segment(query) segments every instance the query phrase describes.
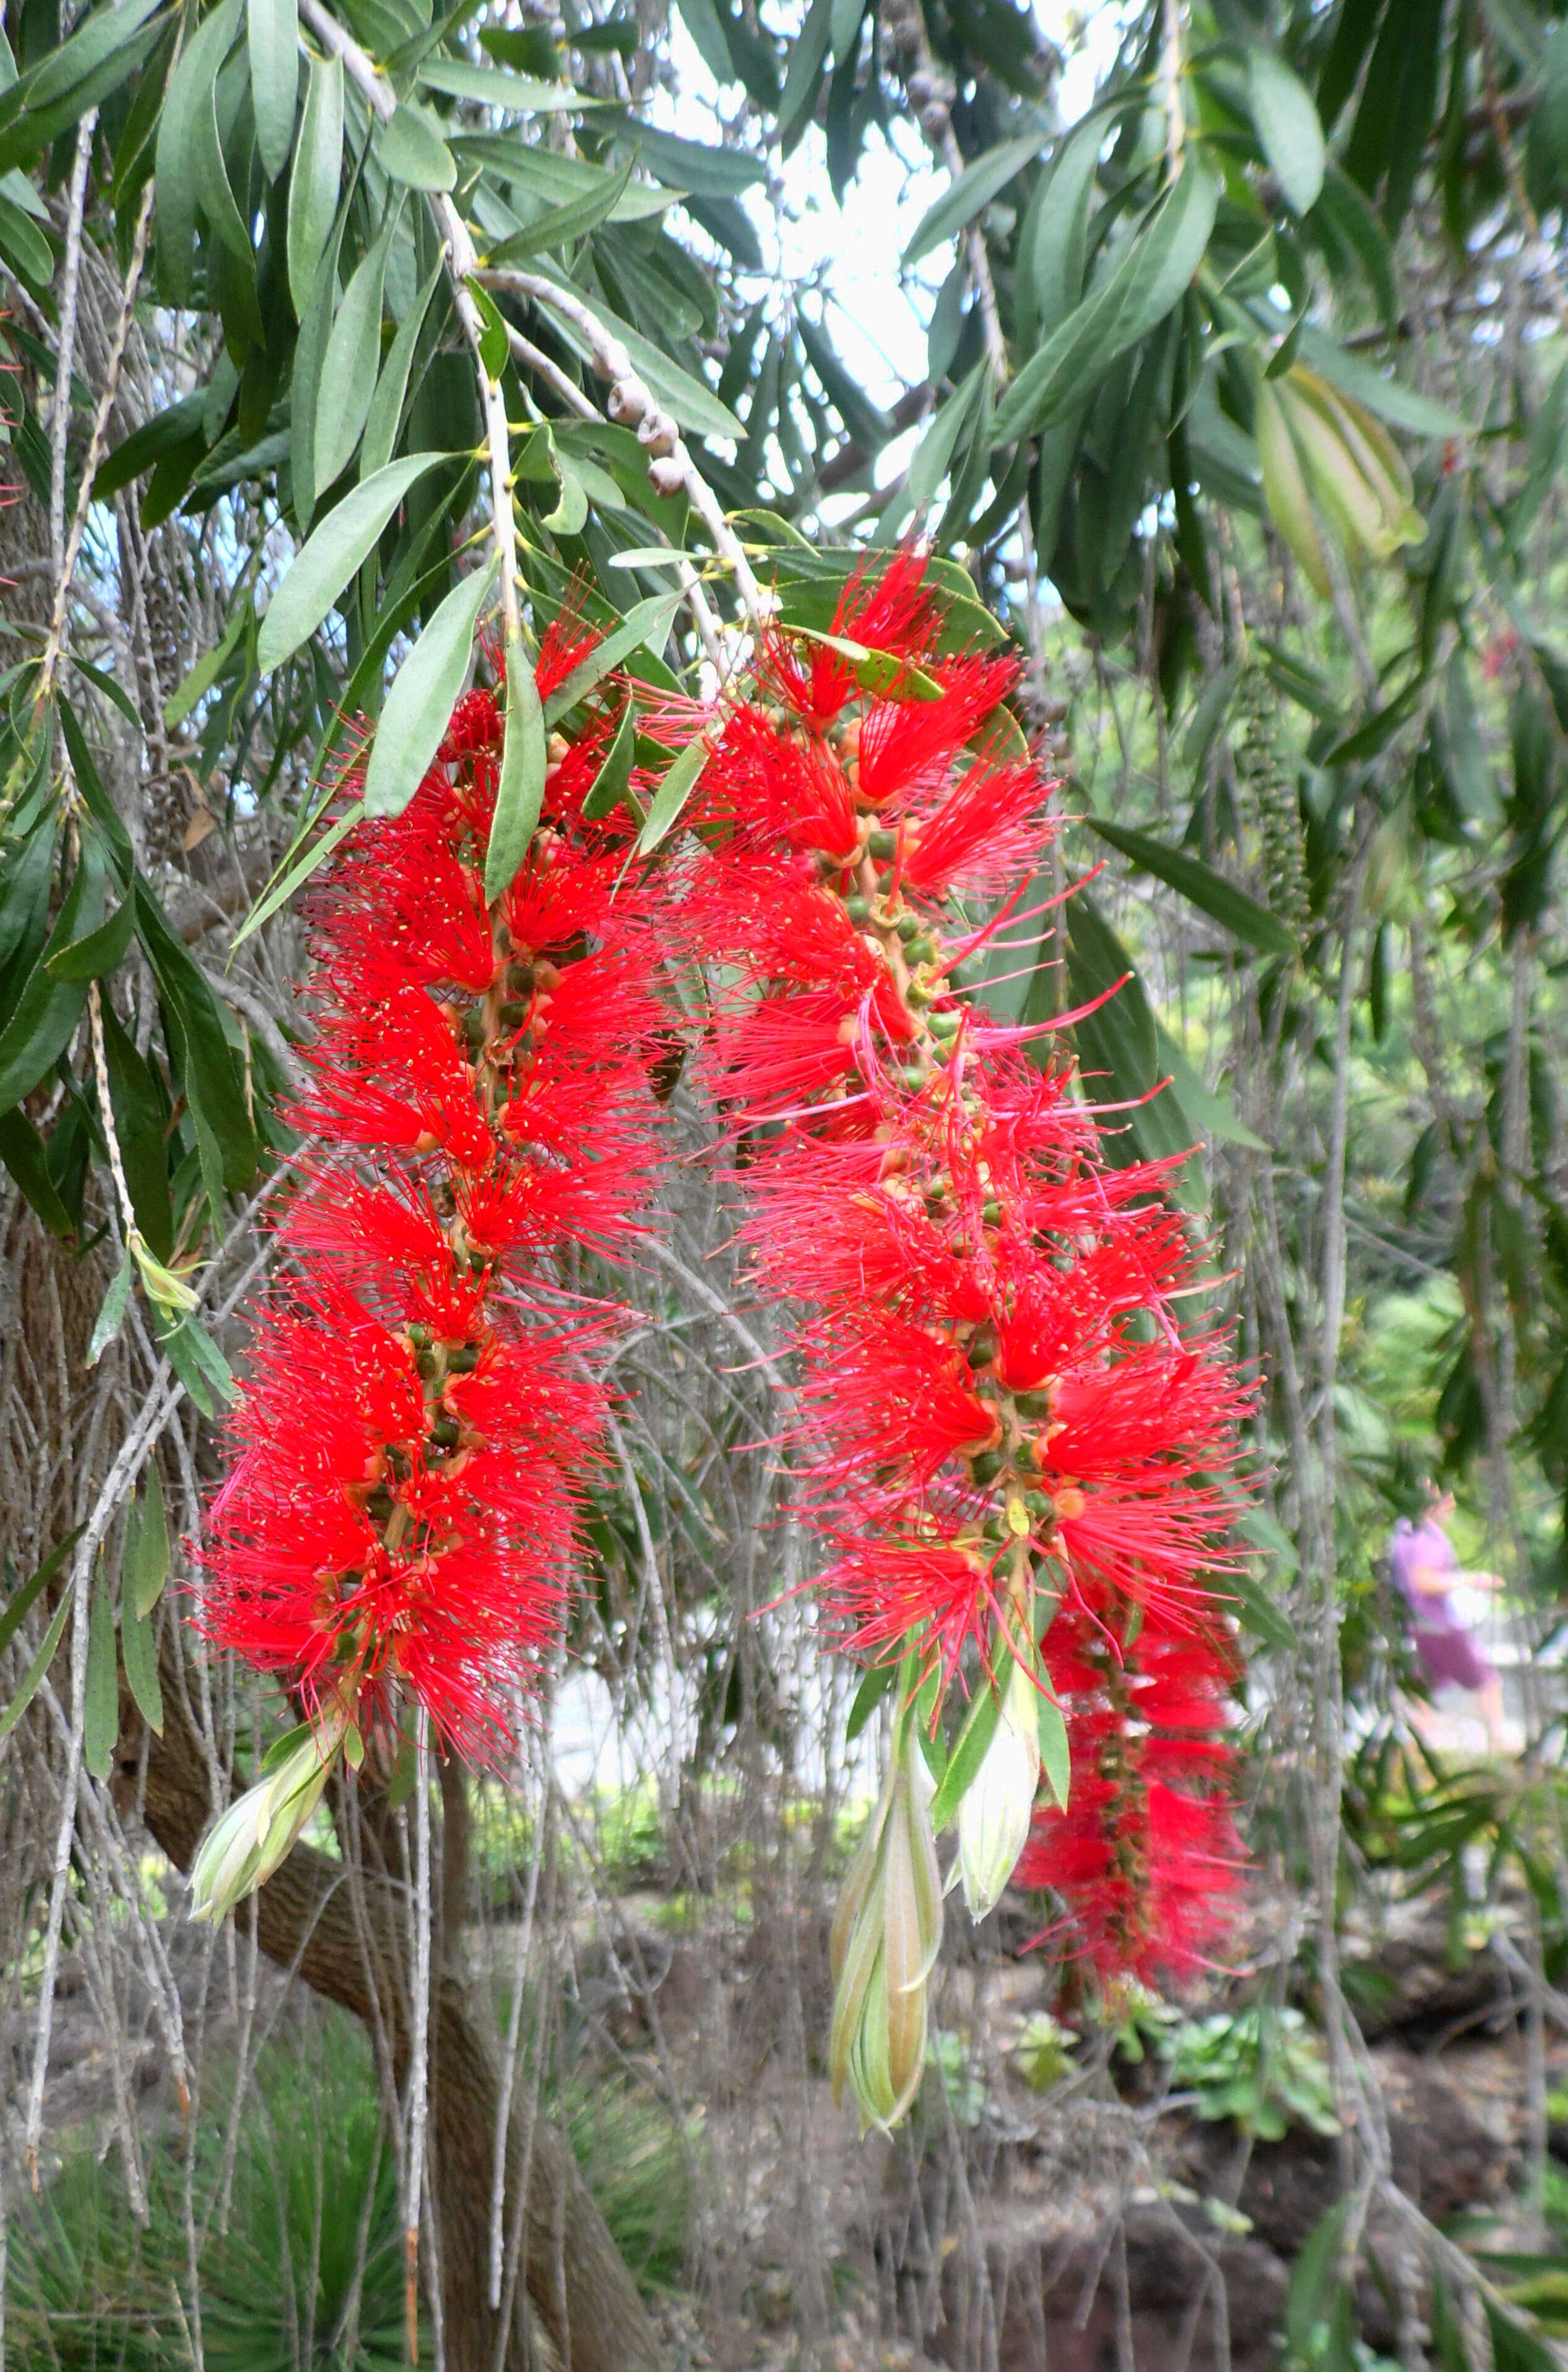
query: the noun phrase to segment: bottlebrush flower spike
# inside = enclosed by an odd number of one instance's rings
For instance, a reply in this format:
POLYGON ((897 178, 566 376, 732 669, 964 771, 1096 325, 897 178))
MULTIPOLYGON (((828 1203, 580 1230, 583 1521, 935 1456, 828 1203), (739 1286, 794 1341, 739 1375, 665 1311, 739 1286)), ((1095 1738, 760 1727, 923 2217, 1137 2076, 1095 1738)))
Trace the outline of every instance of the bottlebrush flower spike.
MULTIPOLYGON (((212 1509, 201 1621, 212 1639, 286 1680, 323 1743, 391 1735, 411 1705, 422 1706, 447 1746, 478 1762, 499 1761, 510 1742, 516 1704, 558 1630, 585 1479, 596 1459, 605 1404, 582 1359, 612 1314, 552 1290, 544 1263, 564 1243, 605 1248, 628 1226, 647 1191, 657 1115, 644 1054, 665 1023, 648 889, 625 880, 625 820, 585 825, 580 807, 604 750, 607 719, 552 747, 541 820, 523 866, 500 900, 487 905, 482 879, 503 742, 497 703, 482 688, 459 700, 436 762, 402 816, 358 825, 312 900, 315 1038, 296 1121, 326 1142, 281 1228, 288 1272, 257 1311, 248 1386, 232 1430, 237 1460, 212 1509)), ((574 622, 545 639, 540 682, 563 678, 591 642, 574 622)), ((243 1838, 222 1867, 243 1892, 258 1860, 243 1838)))
MULTIPOLYGON (((1093 1112, 1073 1096, 1066 1066, 1031 1060, 1030 1033, 1000 1023, 955 984, 954 968, 978 943, 955 893, 995 893, 1038 868, 1052 833, 1045 784, 1000 704, 1016 675, 1006 657, 940 654, 940 611, 915 557, 903 552, 846 591, 828 638, 773 634, 759 657, 759 695, 713 720, 686 921, 721 990, 705 1060, 708 1086, 743 1152, 750 1239, 764 1288, 806 1310, 796 1339, 804 1378, 796 1445, 828 1564, 819 1584, 829 1638, 869 1665, 904 1664, 900 1720, 926 1681, 989 1684, 1006 1640, 1045 1637, 1038 1680, 1055 1692, 1077 1622, 1165 1638, 1210 1638, 1209 1577, 1226 1567, 1231 1506, 1220 1484, 1249 1397, 1224 1341, 1181 1322, 1197 1262, 1157 1164, 1110 1168, 1098 1157, 1093 1112)), ((993 1901, 1026 1828, 1013 1797, 1037 1766, 1032 1741, 1007 1765, 984 1758, 988 1787, 1009 1800, 970 1816, 973 1905, 993 1901)), ((1102 1728, 1124 1709, 1066 1696, 1079 1795, 1097 1786, 1102 1728)), ((1179 1826, 1155 1775, 1142 1801, 1162 1840, 1179 1826)), ((938 1787, 937 1813, 958 1813, 966 1771, 938 1787)), ((1142 1930, 1121 1920, 1129 1959, 1143 1952, 1142 1930)), ((862 2110, 881 2121, 888 2106, 881 2087, 862 2110)))
POLYGON ((1036 1940, 1086 1961, 1102 1978, 1185 1976, 1203 1965, 1222 1937, 1242 1861, 1224 1782, 1230 1756, 1223 1738, 1226 1698, 1237 1672, 1234 1653, 1210 1622, 1174 1631, 1155 1618, 1126 1645, 1081 1609, 1063 1616, 1057 1669, 1080 1769, 1065 1810, 1040 1805, 1016 1874, 1020 1887, 1054 1892, 1063 1915, 1036 1940))

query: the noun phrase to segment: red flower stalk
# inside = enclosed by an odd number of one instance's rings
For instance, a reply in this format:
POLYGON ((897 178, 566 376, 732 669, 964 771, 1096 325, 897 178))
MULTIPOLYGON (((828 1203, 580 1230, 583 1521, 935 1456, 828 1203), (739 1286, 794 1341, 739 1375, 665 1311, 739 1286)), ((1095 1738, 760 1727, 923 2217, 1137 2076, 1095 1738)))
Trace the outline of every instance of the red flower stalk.
MULTIPOLYGON (((1197 1262, 1156 1164, 1109 1169, 1064 1067, 1037 1067, 1024 1030, 1001 1024, 956 984, 954 968, 978 943, 957 895, 997 891, 1038 866, 1051 835, 1045 783, 998 706, 1016 677, 1010 659, 939 651, 939 610, 906 553, 847 590, 831 630, 839 644, 773 635, 758 668, 768 707, 740 703, 711 726, 702 840, 687 911, 701 952, 740 985, 721 1001, 706 1062, 709 1085, 745 1148, 750 1238, 765 1287, 807 1310, 796 1338, 804 1378, 797 1436, 815 1524, 830 1554, 820 1585, 830 1638, 871 1664, 902 1659, 948 1683, 969 1645, 987 1672, 1015 1651, 1047 1692, 1070 1624, 1033 1644, 1056 1606, 1125 1635, 1130 1615, 1163 1638, 1211 1638, 1207 1576, 1225 1568, 1231 1505, 1220 1483, 1249 1396, 1222 1341, 1181 1322, 1197 1262), (844 641, 877 650, 858 677, 844 641)), ((1082 1787, 1093 1794, 1101 1733, 1068 1699, 1082 1787)))
MULTIPOLYGON (((542 1263, 563 1243, 603 1248, 626 1227, 646 1192, 656 1113, 645 1058, 663 1022, 647 890, 624 884, 624 820, 586 825, 581 815, 612 720, 552 745, 541 820, 523 866, 501 900, 487 905, 482 878, 501 753, 502 722, 489 691, 459 700, 437 760, 402 816, 359 825, 312 901, 315 1036, 296 1121, 340 1154, 318 1157, 281 1228, 288 1272, 257 1313, 250 1375, 232 1431, 238 1459, 212 1510, 203 1623, 213 1638, 290 1681, 312 1714, 393 1725, 400 1695, 421 1704, 449 1745, 476 1760, 497 1761, 511 1739, 515 1706, 559 1625, 585 1476, 594 1465, 605 1406, 582 1361, 610 1313, 551 1289, 542 1263)), ((547 636, 537 675, 545 695, 592 646, 573 625, 547 636)))

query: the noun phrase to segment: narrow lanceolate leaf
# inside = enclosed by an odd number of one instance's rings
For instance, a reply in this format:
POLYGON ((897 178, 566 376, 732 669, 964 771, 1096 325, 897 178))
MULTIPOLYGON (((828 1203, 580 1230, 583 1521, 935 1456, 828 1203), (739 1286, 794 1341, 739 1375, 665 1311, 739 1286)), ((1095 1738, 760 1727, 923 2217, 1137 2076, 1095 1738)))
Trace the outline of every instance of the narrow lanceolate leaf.
POLYGON ((626 192, 636 159, 633 154, 618 175, 607 180, 604 190, 549 208, 491 250, 488 261, 498 266, 519 262, 528 255, 551 251, 587 235, 610 216, 626 192))
POLYGON ((314 435, 315 491, 318 497, 334 482, 352 456, 367 417, 375 390, 380 357, 380 329, 386 262, 400 210, 393 205, 376 241, 354 272, 333 320, 325 354, 314 435))
POLYGON ((159 290, 166 303, 184 306, 191 302, 193 285, 192 254, 197 203, 197 141, 201 111, 211 109, 213 89, 218 71, 238 29, 240 0, 222 0, 222 5, 197 27, 187 43, 171 77, 160 113, 156 157, 159 290))
POLYGON ((87 997, 87 981, 60 980, 51 971, 49 960, 97 928, 104 905, 102 867, 84 861, 75 875, 51 936, 27 978, 0 1037, 0 1112, 7 1110, 36 1087, 71 1039, 87 997))
POLYGON ((94 1582, 90 1610, 84 1715, 83 1762, 90 1776, 102 1783, 110 1777, 118 1731, 117 1665, 113 1610, 101 1569, 94 1582))
POLYGON ((923 218, 903 255, 906 268, 963 230, 1040 151, 1041 140, 1031 134, 993 146, 967 166, 923 218))
POLYGON ((1086 819, 1092 829, 1138 867, 1153 873, 1235 936, 1263 953, 1292 958, 1298 952, 1295 936, 1286 922, 1186 851, 1173 848, 1151 835, 1091 816, 1086 819))
POLYGON ((1105 279, 1062 322, 1021 370, 998 404, 993 433, 999 445, 1039 432, 1064 417, 1099 384, 1109 365, 1149 335, 1179 303, 1202 262, 1214 223, 1219 193, 1214 179, 1190 164, 1105 279))
POLYGON ((86 1527, 82 1525, 76 1527, 43 1561, 38 1568, 9 1599, 0 1616, 0 1655, 7 1648, 23 1621, 69 1553, 86 1527))
POLYGON ((343 67, 336 55, 329 61, 313 61, 290 187, 286 240, 289 290, 296 318, 302 321, 310 304, 319 266, 325 251, 337 209, 343 142, 343 67))
POLYGON ((439 256, 400 327, 378 376, 362 441, 360 466, 362 481, 369 478, 388 464, 396 441, 416 345, 433 296, 445 270, 445 256, 439 256))
POLYGON ((377 541, 398 506, 418 479, 449 457, 437 452, 401 457, 366 478, 334 507, 298 553, 272 599, 261 626, 257 654, 259 670, 264 674, 280 665, 319 627, 377 541))
POLYGON ((160 1477, 155 1465, 149 1467, 144 1497, 134 1503, 125 1543, 122 1590, 129 1588, 132 1610, 138 1618, 146 1618, 157 1602, 168 1579, 170 1559, 166 1510, 160 1477))
POLYGON ((484 885, 486 898, 494 901, 504 893, 522 866, 540 814, 546 767, 546 737, 542 709, 532 666, 519 634, 509 638, 505 653, 505 709, 503 762, 485 864, 484 885))
POLYGON ((1002 1694, 1012 1669, 1012 1657, 1005 1649, 997 1655, 993 1679, 979 1679, 942 1782, 930 1805, 931 1826, 937 1833, 955 1817, 963 1797, 984 1760, 999 1722, 1002 1694))
POLYGON ((155 1620, 149 1615, 139 1616, 122 1592, 121 1631, 122 1652, 126 1678, 136 1703, 149 1727, 160 1737, 163 1729, 163 1707, 158 1670, 155 1620))
POLYGON ((87 1366, 95 1366, 106 1348, 119 1335, 129 1302, 133 1267, 132 1255, 127 1248, 106 1292, 95 1323, 87 1352, 87 1366))
POLYGON ((494 557, 488 566, 462 580, 444 600, 401 668, 389 694, 371 750, 366 781, 365 813, 393 818, 404 810, 434 759, 467 673, 478 620, 494 573, 494 557))
POLYGON ((252 100, 258 147, 268 180, 276 180, 287 161, 293 135, 297 91, 297 0, 247 0, 248 41, 252 100))
POLYGON ((73 1606, 73 1593, 67 1590, 63 1596, 39 1649, 15 1695, 0 1717, 0 1743, 9 1735, 27 1710, 47 1673, 56 1653, 73 1606))
POLYGON ((1071 1774, 1071 1758, 1067 1728, 1062 1706, 1043 1686, 1039 1692, 1039 1730, 1041 1769, 1058 1809, 1066 1810, 1069 1799, 1071 1774))
POLYGON ((551 694, 544 704, 545 725, 552 727, 638 648, 645 646, 656 654, 663 645, 671 619, 683 596, 679 591, 650 597, 635 606, 618 627, 596 647, 551 694))
MULTIPOLYGON (((611 814, 623 801, 635 805, 629 789, 635 748, 635 703, 629 697, 625 703, 614 735, 593 784, 583 799, 582 811, 585 820, 597 821, 611 814)), ((641 808, 636 809, 641 821, 641 808)))
POLYGON ((1306 215, 1316 203, 1323 186, 1327 159, 1322 128, 1311 96, 1288 65, 1272 51, 1260 47, 1249 51, 1248 64, 1249 95, 1254 123, 1266 157, 1290 208, 1298 215, 1306 215))
POLYGON ((675 756, 661 780, 636 843, 637 854, 645 855, 656 848, 675 827, 711 753, 707 742, 699 737, 675 756))

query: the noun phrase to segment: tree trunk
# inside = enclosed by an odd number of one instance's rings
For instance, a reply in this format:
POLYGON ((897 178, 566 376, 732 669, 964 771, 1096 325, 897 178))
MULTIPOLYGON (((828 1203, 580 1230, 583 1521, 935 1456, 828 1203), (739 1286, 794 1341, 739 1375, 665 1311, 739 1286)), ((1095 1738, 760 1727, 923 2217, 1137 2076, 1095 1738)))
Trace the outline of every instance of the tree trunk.
MULTIPOLYGON (((493 2372, 497 2361, 497 2318, 488 2306, 492 2160, 500 2080, 488 2042, 471 2013, 466 1986, 448 1966, 440 1975, 432 2006, 430 2108, 435 2213, 441 2260, 446 2351, 448 2372, 493 2372)), ((528 2298, 567 2372, 659 2372, 661 2351, 639 2295, 560 2132, 540 2116, 532 2128, 522 2273, 528 2298)), ((362 1926, 347 1893, 341 1866, 301 1843, 255 1898, 261 1947, 267 1956, 374 2029, 379 2011, 401 2084, 410 2052, 401 1979, 403 1919, 386 1879, 366 1871, 362 1926)), ((189 1725, 166 1646, 165 1736, 148 1738, 144 1808, 146 1824, 169 1860, 188 1870, 210 1815, 201 1743, 189 1725)), ((131 1786, 141 1741, 134 1703, 122 1690, 121 1752, 131 1786)), ((508 2139, 508 2219, 522 2179, 523 2138, 515 2117, 508 2139)), ((505 2372, 521 2372, 528 2356, 518 2315, 500 2359, 505 2372)))

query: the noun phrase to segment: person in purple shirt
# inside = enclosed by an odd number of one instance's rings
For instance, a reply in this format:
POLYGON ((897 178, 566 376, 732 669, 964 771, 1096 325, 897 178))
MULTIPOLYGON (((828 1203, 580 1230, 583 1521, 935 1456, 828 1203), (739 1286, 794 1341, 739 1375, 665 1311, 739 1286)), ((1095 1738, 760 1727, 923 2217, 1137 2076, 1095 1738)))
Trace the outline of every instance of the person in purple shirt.
POLYGON ((1499 1591, 1504 1585, 1496 1574, 1462 1569, 1445 1528, 1455 1511, 1453 1494, 1429 1484, 1424 1510, 1419 1520, 1401 1517, 1395 1526, 1390 1555, 1392 1578, 1411 1612, 1413 1642, 1433 1691, 1453 1686, 1478 1694, 1491 1753, 1498 1750, 1502 1722, 1501 1685, 1497 1673, 1481 1652, 1451 1599, 1456 1589, 1499 1591))

